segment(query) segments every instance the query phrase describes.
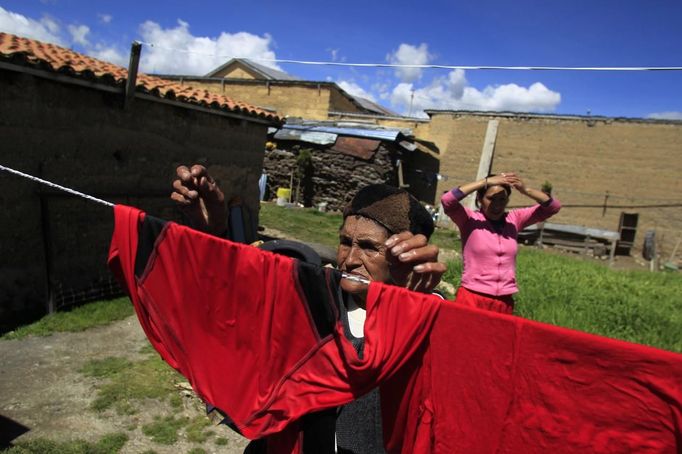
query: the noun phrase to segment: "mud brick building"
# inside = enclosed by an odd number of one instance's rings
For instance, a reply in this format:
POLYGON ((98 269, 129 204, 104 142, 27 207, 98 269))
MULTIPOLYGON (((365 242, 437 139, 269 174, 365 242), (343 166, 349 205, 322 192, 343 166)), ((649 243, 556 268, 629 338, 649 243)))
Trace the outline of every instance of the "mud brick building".
MULTIPOLYGON (((0 33, 0 162, 4 165, 115 203, 127 203, 165 219, 177 219, 178 213, 169 200, 172 180, 177 164, 204 163, 220 182, 228 200, 239 198, 252 223, 256 224, 259 203, 258 180, 262 172, 263 150, 268 127, 280 125, 280 118, 274 113, 216 94, 141 74, 126 88, 129 76, 126 69, 53 45, 0 33)), ((112 226, 112 210, 104 206, 42 187, 36 183, 0 171, 0 330, 6 330, 17 324, 85 298, 104 294, 110 278, 105 262, 112 226)))

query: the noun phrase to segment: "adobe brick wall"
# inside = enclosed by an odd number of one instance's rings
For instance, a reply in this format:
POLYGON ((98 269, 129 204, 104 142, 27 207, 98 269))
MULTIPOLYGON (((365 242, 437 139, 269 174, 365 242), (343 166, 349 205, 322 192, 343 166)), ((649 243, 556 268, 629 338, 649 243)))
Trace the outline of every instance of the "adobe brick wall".
POLYGON ((268 86, 264 83, 241 83, 233 81, 227 81, 223 84, 219 81, 187 79, 183 82, 193 87, 204 89, 258 106, 275 110, 282 116, 302 117, 308 119, 327 119, 327 113, 330 109, 330 89, 326 86, 307 85, 303 86, 274 84, 268 86))
MULTIPOLYGON (((640 213, 636 245, 640 249, 645 230, 655 228, 659 239, 663 236, 662 249, 666 260, 678 238, 682 237, 682 207, 608 208, 603 216, 601 206, 608 190, 608 205, 656 205, 682 202, 682 122, 663 122, 628 120, 549 117, 478 115, 458 113, 439 113, 433 115, 428 137, 439 145, 441 154, 441 173, 450 177, 439 184, 438 193, 475 178, 488 122, 491 118, 499 121, 493 168, 494 172, 515 171, 525 179, 528 185, 537 188, 546 180, 552 183, 555 195, 566 207, 553 219, 557 222, 617 230, 621 211, 640 213), (571 205, 597 205, 590 208, 569 207, 571 205)), ((527 204, 527 199, 517 194, 512 196, 511 205, 527 204)))
MULTIPOLYGON (((538 188, 547 180, 553 184, 555 194, 566 207, 553 219, 557 222, 617 230, 621 211, 640 213, 634 253, 639 253, 646 229, 656 229, 664 260, 668 258, 677 240, 682 237, 682 207, 650 207, 654 205, 682 203, 682 122, 627 119, 523 115, 503 115, 460 112, 434 112, 430 122, 418 122, 412 119, 374 119, 375 124, 390 127, 411 128, 416 137, 435 142, 441 153, 440 173, 450 177, 438 184, 437 194, 475 178, 489 120, 499 120, 493 168, 493 172, 516 171, 532 186, 538 188), (602 217, 604 198, 608 190, 607 212, 602 217), (645 205, 649 207, 619 208, 615 206, 645 205), (573 207, 569 205, 591 205, 595 207, 573 207)), ((512 205, 521 205, 528 202, 523 196, 513 195, 512 205)), ((346 116, 333 115, 335 119, 359 119, 350 113, 346 116)))
MULTIPOLYGON (((239 196, 256 217, 259 205, 257 182, 262 170, 263 152, 267 125, 137 99, 130 110, 122 109, 122 95, 52 81, 10 71, 0 71, 0 136, 2 140, 0 162, 8 166, 113 202, 132 204, 165 219, 177 219, 178 213, 169 199, 175 167, 180 164, 204 163, 221 183, 228 199, 239 196)), ((106 207, 49 190, 19 177, 0 172, 0 258, 0 331, 16 320, 31 318, 44 313, 47 290, 46 266, 49 262, 54 270, 53 285, 81 286, 108 274, 105 261, 112 228, 112 211, 106 207), (46 260, 43 237, 45 230, 52 247, 50 261, 46 260), (42 216, 40 192, 44 194, 42 216), (44 231, 42 222, 49 224, 44 231)))

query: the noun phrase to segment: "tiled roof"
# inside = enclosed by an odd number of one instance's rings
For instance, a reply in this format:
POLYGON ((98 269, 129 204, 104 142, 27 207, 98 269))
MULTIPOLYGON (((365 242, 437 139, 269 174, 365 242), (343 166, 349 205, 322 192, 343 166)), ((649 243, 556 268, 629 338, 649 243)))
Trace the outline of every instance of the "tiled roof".
MULTIPOLYGON (((59 46, 0 32, 0 62, 30 67, 37 69, 92 81, 95 80, 102 84, 124 88, 127 80, 127 69, 119 66, 81 54, 59 46)), ((197 89, 159 78, 138 73, 136 81, 136 92, 148 94, 157 97, 196 105, 211 109, 227 111, 279 123, 282 119, 276 114, 230 98, 201 89, 197 89)))

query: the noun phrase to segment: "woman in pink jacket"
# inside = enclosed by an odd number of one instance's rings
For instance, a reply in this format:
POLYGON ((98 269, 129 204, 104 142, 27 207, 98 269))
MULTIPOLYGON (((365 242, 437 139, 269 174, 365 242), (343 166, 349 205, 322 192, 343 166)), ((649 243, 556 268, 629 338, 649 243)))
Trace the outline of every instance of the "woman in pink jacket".
POLYGON ((558 200, 538 190, 527 188, 521 179, 515 173, 502 173, 460 186, 444 194, 441 200, 444 211, 459 227, 462 242, 463 272, 455 302, 462 304, 509 314, 513 313, 514 303, 513 294, 517 292, 516 276, 517 234, 526 227, 545 220, 558 212, 561 206, 558 200), (513 188, 538 203, 533 206, 505 211, 513 188), (476 201, 479 211, 473 211, 461 205, 460 200, 476 191, 476 201))

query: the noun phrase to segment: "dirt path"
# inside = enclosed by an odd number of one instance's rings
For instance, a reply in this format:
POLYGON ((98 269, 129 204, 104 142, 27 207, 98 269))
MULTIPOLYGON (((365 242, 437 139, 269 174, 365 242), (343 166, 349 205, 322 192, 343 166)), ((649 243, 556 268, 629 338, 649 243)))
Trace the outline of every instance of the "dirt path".
POLYGON ((230 439, 226 447, 214 444, 215 436, 202 444, 192 443, 182 438, 171 447, 155 443, 142 433, 141 425, 152 420, 154 416, 186 416, 193 418, 203 414, 201 402, 190 393, 177 390, 183 398, 182 410, 173 410, 167 403, 155 401, 145 402, 146 411, 130 416, 119 415, 113 410, 98 414, 89 408, 96 396, 97 380, 77 372, 87 361, 115 356, 139 361, 149 356, 139 352, 148 343, 135 316, 104 326, 77 333, 60 333, 45 337, 30 337, 22 340, 0 341, 0 415, 26 427, 30 430, 13 441, 15 442, 37 438, 65 441, 78 438, 95 443, 104 435, 116 432, 126 433, 129 439, 121 452, 140 453, 151 450, 157 453, 183 453, 199 447, 208 453, 242 453, 246 441, 223 425, 212 429, 218 436, 230 439))

